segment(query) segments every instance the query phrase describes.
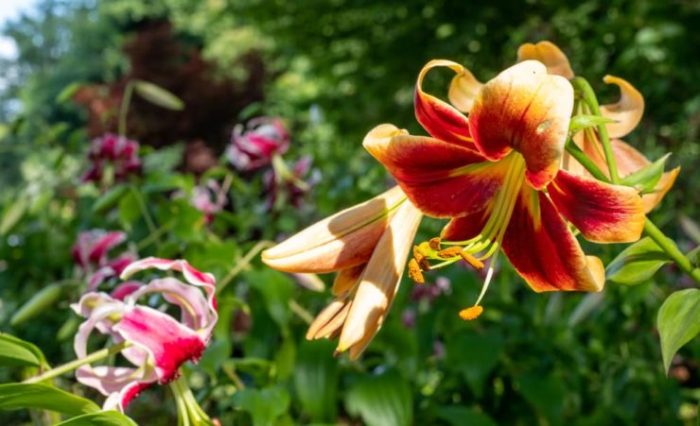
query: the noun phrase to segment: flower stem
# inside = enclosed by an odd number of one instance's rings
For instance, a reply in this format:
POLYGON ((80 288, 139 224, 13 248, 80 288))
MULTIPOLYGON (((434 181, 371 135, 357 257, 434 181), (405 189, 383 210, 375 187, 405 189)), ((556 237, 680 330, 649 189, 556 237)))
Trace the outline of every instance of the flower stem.
POLYGON ((688 274, 692 279, 698 283, 700 283, 700 268, 695 268, 692 263, 680 250, 674 241, 665 236, 661 230, 651 221, 647 218, 645 222, 644 229, 645 233, 678 265, 678 267, 688 274))
MULTIPOLYGON (((616 163, 606 125, 605 123, 596 126, 598 127, 598 133, 603 149, 610 174, 612 183, 619 183, 619 178, 616 163)), ((597 98, 590 84, 583 77, 575 77, 572 81, 572 85, 580 91, 584 101, 588 106, 593 114, 598 116, 602 116, 597 98)))
POLYGON ((130 189, 136 200, 143 217, 149 230, 150 234, 156 233, 157 229, 156 225, 149 212, 146 204, 141 193, 135 185, 130 185, 130 189))
MULTIPOLYGON (((645 221, 644 230, 645 234, 651 238, 677 265, 695 281, 700 284, 700 269, 694 267, 692 262, 680 251, 674 241, 665 236, 663 232, 647 217, 645 221)), ((610 179, 587 157, 583 151, 570 140, 566 143, 566 151, 570 154, 597 179, 610 184, 610 179)), ((610 169, 613 177, 612 171, 617 169, 610 169)))
POLYGON ((129 346, 129 343, 125 341, 116 345, 92 353, 80 359, 75 360, 54 368, 43 373, 41 375, 30 378, 22 382, 26 384, 33 383, 37 383, 45 381, 61 375, 65 373, 76 369, 79 367, 110 356, 119 352, 129 346))
POLYGON ((221 293, 224 289, 244 268, 248 266, 254 257, 261 251, 268 247, 272 247, 275 243, 271 241, 260 241, 255 245, 245 254, 243 258, 239 260, 218 285, 216 291, 217 295, 221 293))
POLYGON ((133 82, 129 81, 125 88, 124 93, 120 107, 118 123, 118 132, 120 136, 124 137, 126 133, 127 123, 127 119, 128 111, 134 88, 133 82))

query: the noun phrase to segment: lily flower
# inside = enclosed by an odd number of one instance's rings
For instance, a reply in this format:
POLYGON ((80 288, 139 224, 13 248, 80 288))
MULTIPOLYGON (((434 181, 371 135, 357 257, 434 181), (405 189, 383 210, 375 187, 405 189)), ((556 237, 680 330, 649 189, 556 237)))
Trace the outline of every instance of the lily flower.
POLYGON ((96 229, 80 233, 72 249, 72 255, 74 260, 83 272, 87 278, 88 283, 87 290, 94 291, 104 282, 119 275, 128 265, 136 260, 136 256, 132 253, 128 251, 124 252, 118 256, 113 258, 108 255, 110 251, 121 244, 126 241, 127 237, 125 233, 118 231, 106 231, 99 229, 96 229))
POLYGON ((273 168, 267 170, 263 176, 263 190, 266 195, 265 204, 266 210, 271 210, 280 205, 290 205, 298 209, 302 207, 306 196, 320 180, 320 175, 317 170, 312 170, 312 160, 311 156, 304 156, 297 160, 290 169, 279 156, 273 159, 273 168))
POLYGON ((337 213, 303 230, 274 247, 263 252, 262 260, 272 268, 291 273, 337 273, 332 292, 336 299, 313 320, 306 335, 307 340, 340 336, 336 352, 349 350, 350 358, 355 359, 362 353, 381 327, 396 294, 422 214, 408 201, 400 188, 395 187, 374 198, 337 213))
POLYGON ((230 146, 227 151, 227 156, 232 165, 240 171, 250 171, 270 164, 274 156, 284 154, 288 149, 290 142, 290 136, 280 119, 268 117, 259 117, 249 121, 245 127, 239 124, 234 129, 230 146))
MULTIPOLYGON (((467 87, 472 75, 460 65, 450 61, 430 61, 419 74, 415 98, 417 119, 432 137, 414 136, 389 124, 379 125, 368 134, 362 144, 395 178, 412 203, 426 215, 451 219, 439 238, 417 246, 412 275, 420 280, 422 271, 464 260, 478 268, 483 267, 482 261, 503 251, 517 271, 534 291, 600 291, 604 284, 604 269, 600 258, 585 255, 569 227, 574 226, 587 240, 600 243, 636 241, 640 237, 645 219, 641 198, 633 188, 601 182, 586 176, 576 175, 560 168, 574 101, 573 88, 566 78, 550 74, 541 62, 529 60, 513 65, 482 86, 470 83, 469 90, 451 90, 454 104, 466 105, 473 88, 468 118, 451 105, 422 91, 422 80, 432 67, 445 66, 455 70, 460 87, 467 87)), ((481 293, 475 305, 461 313, 462 318, 471 319, 483 310, 479 305, 493 274, 493 258, 481 293)))
POLYGON ((194 207, 205 215, 205 219, 209 224, 213 221, 215 214, 223 210, 224 207, 228 200, 226 193, 228 185, 221 186, 218 181, 211 179, 203 185, 199 185, 194 188, 190 201, 193 206, 194 207))
POLYGON ((78 359, 87 356, 88 337, 96 330, 111 337, 114 344, 124 344, 121 354, 134 367, 92 366, 88 364, 76 369, 76 378, 80 383, 94 388, 107 397, 103 409, 116 409, 123 412, 131 400, 143 390, 155 384, 165 384, 179 377, 179 366, 188 361, 198 361, 209 341, 218 317, 215 298, 215 281, 212 275, 200 272, 183 260, 172 260, 153 258, 147 258, 130 264, 122 273, 122 280, 140 271, 153 268, 165 271, 171 270, 181 272, 186 282, 171 277, 156 279, 145 285, 129 282, 129 289, 119 297, 113 297, 104 293, 93 292, 85 294, 78 303, 71 306, 76 313, 86 318, 75 336, 74 349, 78 359), (179 320, 159 310, 140 302, 143 298, 150 298, 155 295, 161 295, 165 302, 180 309, 181 313, 179 320))
MULTIPOLYGON (((618 86, 621 95, 617 102, 601 106, 601 115, 614 121, 606 124, 619 174, 623 178, 650 165, 650 161, 636 149, 621 139, 635 129, 641 120, 645 105, 643 96, 634 86, 624 79, 607 74, 603 79, 604 83, 618 86)), ((520 46, 517 55, 518 62, 529 60, 537 60, 545 65, 549 74, 558 75, 571 80, 575 75, 567 57, 561 49, 549 41, 542 41, 535 44, 527 43, 520 46)), ((469 113, 477 93, 483 85, 467 70, 456 64, 451 65, 457 74, 452 80, 449 91, 449 100, 457 109, 464 113, 469 113)), ((598 137, 592 129, 588 129, 574 136, 575 142, 606 175, 610 174, 598 137)), ((649 212, 658 205, 674 183, 680 171, 680 166, 664 173, 652 191, 642 195, 645 212, 649 212)), ((576 174, 590 175, 577 161, 565 153, 563 157, 563 168, 576 174)))
POLYGON ((116 134, 108 133, 101 137, 94 139, 91 143, 90 149, 88 153, 88 158, 92 164, 82 177, 83 182, 93 181, 98 183, 102 180, 104 173, 104 169, 107 164, 111 164, 114 169, 114 177, 119 181, 127 179, 129 175, 136 174, 141 171, 141 162, 138 154, 139 148, 139 143, 116 134))

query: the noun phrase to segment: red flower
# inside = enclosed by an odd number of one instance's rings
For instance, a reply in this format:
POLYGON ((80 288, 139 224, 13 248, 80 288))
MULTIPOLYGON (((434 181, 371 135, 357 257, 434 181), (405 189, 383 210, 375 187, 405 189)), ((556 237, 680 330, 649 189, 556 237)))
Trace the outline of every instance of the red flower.
POLYGON ((250 171, 270 164, 274 155, 280 155, 286 152, 290 143, 289 134, 280 119, 268 117, 260 117, 249 121, 245 127, 238 125, 234 128, 231 144, 227 152, 227 156, 232 165, 240 171, 250 171))

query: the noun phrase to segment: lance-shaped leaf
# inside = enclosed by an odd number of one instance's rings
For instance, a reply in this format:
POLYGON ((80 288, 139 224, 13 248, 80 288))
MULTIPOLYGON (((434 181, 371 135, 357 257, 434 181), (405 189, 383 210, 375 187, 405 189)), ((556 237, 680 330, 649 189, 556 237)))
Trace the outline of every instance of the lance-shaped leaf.
POLYGON ((270 267, 287 272, 312 273, 324 273, 331 272, 365 263, 371 255, 373 250, 396 211, 406 199, 400 188, 395 187, 374 198, 342 211, 319 222, 301 231, 278 245, 262 252, 262 260, 270 267))
POLYGON ((606 271, 607 279, 613 282, 620 284, 633 285, 641 283, 650 278, 664 265, 671 261, 663 250, 650 238, 646 237, 636 243, 631 245, 624 250, 607 266, 606 271))
POLYGON ((184 107, 184 102, 171 92, 153 83, 140 80, 137 80, 134 84, 134 88, 139 95, 146 100, 160 107, 172 110, 182 110, 184 107))
POLYGON ((643 193, 648 193, 654 191, 664 172, 665 164, 670 154, 667 154, 654 162, 626 176, 622 179, 621 183, 628 186, 633 186, 640 190, 643 193))
POLYGON ((659 311, 657 319, 657 327, 660 335, 662 356, 665 371, 668 371, 673 357, 678 350, 700 333, 700 289, 686 289, 671 294, 664 302, 659 311))

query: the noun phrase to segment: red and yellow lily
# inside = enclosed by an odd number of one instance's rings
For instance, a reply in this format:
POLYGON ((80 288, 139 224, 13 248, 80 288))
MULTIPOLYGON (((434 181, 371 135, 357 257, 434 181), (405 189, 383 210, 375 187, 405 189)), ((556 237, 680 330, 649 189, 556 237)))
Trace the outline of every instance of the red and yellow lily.
MULTIPOLYGON (((389 124, 380 125, 369 133, 363 143, 366 149, 387 168, 414 205, 428 216, 451 219, 439 239, 417 246, 411 276, 421 278, 416 265, 425 270, 463 259, 475 264, 503 251, 521 276, 536 292, 562 290, 600 291, 604 283, 604 269, 600 259, 584 254, 569 226, 575 227, 587 240, 601 243, 632 242, 640 237, 645 217, 641 197, 634 188, 609 184, 562 169, 561 164, 574 102, 574 91, 567 78, 553 74, 541 61, 525 60, 507 69, 485 84, 478 82, 469 71, 457 63, 445 60, 435 60, 428 63, 419 74, 415 95, 416 117, 431 137, 414 136, 389 124), (423 91, 422 82, 428 71, 436 67, 448 67, 456 73, 449 92, 450 104, 423 91), (468 112, 468 117, 451 105, 468 112)), ((482 311, 479 303, 494 271, 490 268, 483 291, 474 307, 461 313, 464 318, 472 318, 482 311)))

